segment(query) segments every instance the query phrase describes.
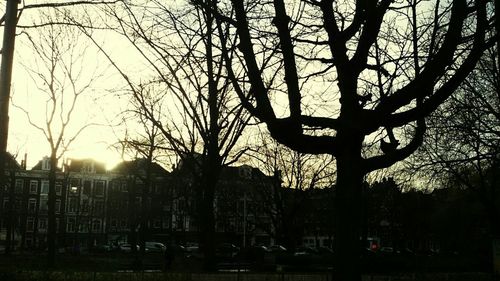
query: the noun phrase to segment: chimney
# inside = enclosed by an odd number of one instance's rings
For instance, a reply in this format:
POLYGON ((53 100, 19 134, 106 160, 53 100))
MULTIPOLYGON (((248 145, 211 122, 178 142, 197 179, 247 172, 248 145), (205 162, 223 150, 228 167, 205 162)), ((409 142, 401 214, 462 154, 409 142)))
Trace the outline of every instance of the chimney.
POLYGON ((22 169, 25 170, 26 170, 27 164, 27 153, 25 152, 24 156, 24 160, 22 160, 21 165, 22 169))

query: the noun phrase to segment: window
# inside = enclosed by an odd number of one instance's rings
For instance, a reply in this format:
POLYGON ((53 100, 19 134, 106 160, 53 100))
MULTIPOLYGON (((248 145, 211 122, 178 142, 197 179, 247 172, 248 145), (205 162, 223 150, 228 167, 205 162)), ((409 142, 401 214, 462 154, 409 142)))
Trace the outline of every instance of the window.
POLYGON ((86 195, 90 195, 91 189, 91 181, 87 180, 85 180, 83 184, 83 194, 86 195))
POLYGON ((40 210, 43 211, 47 211, 48 209, 48 197, 46 196, 41 196, 40 199, 40 210))
POLYGON ((76 195, 79 193, 79 187, 77 186, 71 186, 70 189, 71 194, 76 195))
POLYGON ((111 192, 115 191, 116 182, 112 181, 111 180, 108 184, 108 191, 111 192))
POLYGON ((100 231, 101 225, 101 221, 97 219, 93 221, 92 230, 95 231, 100 231))
POLYGON ((34 213, 36 209, 36 199, 32 198, 30 198, 28 202, 28 210, 30 213, 34 213))
POLYGON ((77 210, 77 202, 76 198, 70 198, 69 201, 68 208, 68 212, 76 212, 77 210))
POLYGON ((117 220, 116 219, 112 219, 110 223, 110 226, 114 228, 118 227, 117 226, 117 220))
POLYGON ((170 221, 168 217, 165 217, 163 220, 162 225, 164 230, 165 229, 169 229, 170 227, 170 221))
POLYGON ((140 197, 135 197, 135 201, 134 203, 136 207, 140 207, 141 206, 142 198, 140 197))
POLYGON ((62 185, 63 184, 57 183, 56 183, 55 187, 56 193, 57 195, 61 195, 62 185))
POLYGON ((161 220, 157 219, 155 219, 153 223, 153 227, 156 228, 161 228, 161 220))
POLYGON ((29 190, 30 194, 36 194, 38 190, 38 181, 34 180, 31 180, 30 182, 30 186, 29 190))
POLYGON ((47 228, 47 219, 45 218, 41 218, 40 220, 39 218, 38 229, 41 230, 46 230, 47 228))
POLYGON ((34 229, 34 218, 30 217, 28 217, 27 220, 26 225, 26 229, 28 232, 32 232, 34 229))
POLYGON ((67 232, 73 232, 75 231, 75 227, 76 223, 75 218, 68 218, 67 223, 67 224, 66 228, 67 232))
POLYGON ((128 192, 127 184, 126 182, 122 182, 121 185, 121 191, 124 192, 128 192))
POLYGON ((49 190, 49 182, 47 181, 42 181, 41 188, 41 192, 39 193, 44 194, 48 194, 49 190))
POLYGON ((104 208, 104 201, 102 201, 98 200, 100 201, 95 201, 94 204, 94 211, 95 213, 99 213, 103 212, 104 208))
POLYGON ((61 204, 61 200, 60 199, 56 199, 55 206, 55 211, 56 213, 60 213, 61 204))
POLYGON ((5 198, 4 197, 3 204, 3 210, 8 210, 9 208, 9 199, 5 198))
POLYGON ((104 196, 105 182, 100 180, 99 181, 95 181, 94 190, 94 194, 97 196, 104 196))
POLYGON ((23 191, 23 180, 21 179, 16 179, 15 184, 15 193, 22 193, 23 191))
POLYGON ((82 232, 88 232, 88 221, 82 221, 79 225, 79 231, 82 232))
POLYGON ((48 157, 44 157, 42 160, 42 170, 50 170, 50 159, 48 157))
POLYGON ((80 179, 75 178, 71 178, 73 179, 70 179, 70 187, 69 189, 72 194, 77 194, 79 191, 80 183, 80 179))
POLYGON ((15 210, 20 210, 21 208, 21 201, 20 199, 16 199, 13 207, 15 210))
POLYGON ((83 199, 82 202, 81 207, 81 211, 84 212, 88 212, 89 210, 89 200, 87 199, 83 199))
POLYGON ((178 229, 183 230, 184 228, 184 217, 182 216, 177 216, 176 221, 176 229, 178 229))
POLYGON ((83 166, 81 170, 84 173, 93 173, 97 172, 95 170, 95 166, 93 162, 87 162, 83 163, 83 166))
POLYGON ((186 210, 186 204, 185 200, 180 199, 178 202, 178 211, 181 211, 182 212, 186 210))

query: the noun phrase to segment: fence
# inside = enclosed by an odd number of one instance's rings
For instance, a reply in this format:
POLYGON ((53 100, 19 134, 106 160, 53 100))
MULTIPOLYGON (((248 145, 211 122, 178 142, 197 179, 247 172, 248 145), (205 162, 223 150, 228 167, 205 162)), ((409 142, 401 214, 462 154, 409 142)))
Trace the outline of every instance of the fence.
MULTIPOLYGON (((0 280, 5 281, 334 281, 330 273, 306 273, 302 274, 296 273, 242 273, 238 272, 232 273, 175 273, 153 272, 60 272, 38 271, 26 271, 24 272, 18 272, 0 273, 0 280)), ((406 274, 384 275, 363 275, 363 281, 465 281, 493 281, 500 280, 487 273, 442 273, 416 274, 404 273, 406 274)))

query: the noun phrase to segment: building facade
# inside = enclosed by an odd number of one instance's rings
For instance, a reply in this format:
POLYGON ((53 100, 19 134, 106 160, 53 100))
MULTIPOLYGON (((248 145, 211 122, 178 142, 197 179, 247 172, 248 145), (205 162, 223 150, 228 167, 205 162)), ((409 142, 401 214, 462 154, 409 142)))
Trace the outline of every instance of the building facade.
MULTIPOLYGON (((56 214, 57 244, 59 248, 73 249, 88 248, 103 244, 115 244, 137 241, 140 235, 146 241, 174 241, 178 243, 197 242, 198 236, 195 191, 192 180, 178 167, 170 173, 156 163, 149 164, 142 159, 122 163, 108 172, 103 164, 90 159, 70 159, 57 171, 56 190, 56 214)), ((50 167, 48 158, 43 158, 32 170, 27 170, 20 165, 9 166, 9 182, 0 192, 0 244, 7 239, 7 231, 10 231, 14 247, 19 249, 43 250, 47 248, 49 171, 50 167)), ((257 195, 255 186, 271 185, 271 179, 257 169, 247 166, 227 167, 223 171, 215 202, 217 235, 220 242, 229 242, 239 245, 272 244, 272 227, 265 213, 259 211, 257 195)))

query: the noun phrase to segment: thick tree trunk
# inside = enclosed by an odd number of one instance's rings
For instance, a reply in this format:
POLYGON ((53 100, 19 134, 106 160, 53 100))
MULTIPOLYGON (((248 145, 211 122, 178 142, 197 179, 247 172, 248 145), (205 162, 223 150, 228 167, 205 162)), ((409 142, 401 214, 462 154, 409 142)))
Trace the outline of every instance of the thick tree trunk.
POLYGON ((202 245, 204 256, 204 270, 209 271, 213 271, 216 269, 215 240, 215 212, 214 208, 215 188, 217 183, 218 173, 212 168, 206 170, 207 172, 204 183, 201 183, 203 188, 199 211, 200 224, 201 228, 200 235, 200 241, 202 245))
MULTIPOLYGON (((213 54, 212 50, 213 46, 212 38, 213 34, 213 18, 211 12, 206 8, 206 21, 207 27, 206 34, 206 49, 208 85, 208 101, 209 127, 207 132, 208 140, 206 143, 207 153, 207 159, 204 159, 203 166, 204 182, 200 183, 204 186, 203 195, 203 200, 201 209, 204 213, 200 217, 204 218, 202 225, 202 239, 205 257, 204 264, 205 270, 214 271, 216 263, 215 258, 215 211, 214 207, 215 193, 222 165, 220 154, 219 140, 220 128, 218 123, 220 111, 218 102, 219 92, 217 88, 216 75, 214 72, 214 67, 213 54)), ((212 0, 208 0, 206 3, 213 4, 212 0)))
POLYGON ((348 281, 361 281, 360 254, 361 245, 360 243, 362 211, 362 183, 364 175, 361 168, 361 145, 362 141, 358 138, 350 138, 354 141, 344 141, 345 149, 337 158, 337 180, 334 205, 335 206, 334 239, 335 262, 334 269, 335 280, 348 281))
MULTIPOLYGON (((144 186, 142 192, 141 216, 139 234, 139 243, 140 249, 139 258, 141 261, 141 265, 144 258, 146 250, 146 241, 149 234, 149 222, 150 218, 149 214, 151 206, 149 206, 149 202, 148 198, 152 185, 152 166, 153 152, 154 151, 150 150, 148 156, 145 169, 145 175, 144 186)), ((150 149, 154 149, 154 143, 152 143, 150 149)))
MULTIPOLYGON (((136 248, 138 240, 137 233, 136 229, 138 225, 138 222, 136 212, 136 197, 135 199, 136 193, 136 177, 134 176, 129 179, 128 186, 129 214, 129 233, 127 241, 131 246, 131 253, 134 258, 133 264, 132 266, 136 269, 142 266, 140 257, 139 256, 139 252, 137 248, 136 248)), ((129 172, 130 175, 130 169, 129 172)))

